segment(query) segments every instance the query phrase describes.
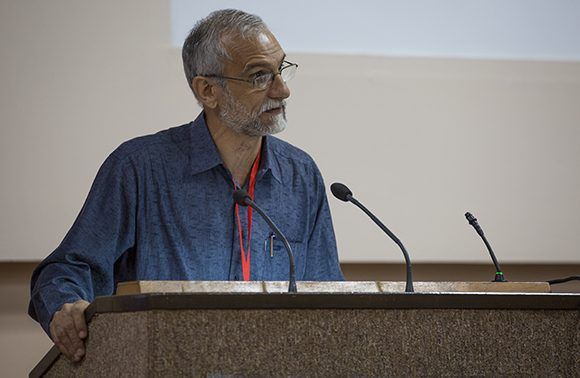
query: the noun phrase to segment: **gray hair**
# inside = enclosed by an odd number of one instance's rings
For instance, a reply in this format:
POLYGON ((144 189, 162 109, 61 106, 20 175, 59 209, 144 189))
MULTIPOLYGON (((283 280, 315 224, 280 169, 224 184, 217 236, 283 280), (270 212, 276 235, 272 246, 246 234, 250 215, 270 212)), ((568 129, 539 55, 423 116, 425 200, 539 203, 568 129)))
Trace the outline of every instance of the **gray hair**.
MULTIPOLYGON (((224 59, 232 60, 223 43, 224 37, 237 36, 248 38, 269 29, 260 17, 233 9, 226 9, 212 12, 205 18, 197 22, 190 32, 183 45, 182 56, 185 74, 188 84, 193 91, 192 82, 193 78, 200 75, 219 75, 223 74, 224 59)), ((217 80, 220 85, 225 86, 225 80, 217 80)), ((194 93, 195 97, 199 100, 198 96, 194 93)))

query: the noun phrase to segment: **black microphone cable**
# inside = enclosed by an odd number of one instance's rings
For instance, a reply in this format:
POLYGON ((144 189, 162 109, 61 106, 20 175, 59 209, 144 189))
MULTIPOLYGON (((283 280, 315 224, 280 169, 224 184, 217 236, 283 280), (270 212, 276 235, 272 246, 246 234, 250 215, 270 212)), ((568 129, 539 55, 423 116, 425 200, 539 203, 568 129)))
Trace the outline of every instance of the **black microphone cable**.
POLYGON ((237 189, 233 195, 234 199, 237 204, 243 206, 249 206, 258 212, 270 227, 275 234, 283 243, 288 254, 289 262, 289 285, 288 292, 293 293, 297 292, 295 269, 295 262, 293 253, 286 237, 285 237, 274 223, 265 213, 251 198, 245 189, 237 189))
POLYGON ((413 283, 411 262, 408 254, 403 244, 380 220, 358 201, 353 197, 352 193, 348 187, 341 183, 333 183, 331 186, 331 191, 336 198, 345 202, 351 202, 361 209, 366 214, 372 219, 374 223, 390 237, 401 249, 405 259, 406 267, 406 285, 405 292, 414 292, 413 283))
POLYGON ((483 240, 490 255, 494 264, 496 270, 495 277, 493 282, 507 282, 503 272, 489 243, 486 238, 482 229, 479 225, 477 220, 471 213, 467 212, 465 216, 469 223, 469 224, 473 226, 476 231, 480 236, 483 240))
POLYGON ((559 284, 575 280, 580 280, 580 275, 574 275, 572 276, 571 276, 563 278, 554 279, 546 281, 547 282, 551 285, 559 284))

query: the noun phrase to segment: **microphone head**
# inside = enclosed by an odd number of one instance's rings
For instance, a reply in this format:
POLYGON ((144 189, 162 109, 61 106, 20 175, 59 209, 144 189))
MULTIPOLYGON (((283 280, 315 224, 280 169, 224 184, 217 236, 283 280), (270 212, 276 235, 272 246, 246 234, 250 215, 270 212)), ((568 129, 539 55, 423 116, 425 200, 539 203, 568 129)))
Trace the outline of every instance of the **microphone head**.
POLYGON ((336 198, 345 202, 349 201, 352 197, 352 193, 349 188, 345 185, 341 183, 333 183, 330 188, 332 193, 336 198))
POLYGON ((469 223, 469 224, 474 225, 472 224, 477 223, 477 219, 469 212, 465 213, 465 216, 469 223))
POLYGON ((246 200, 251 200, 251 198, 245 189, 238 189, 234 191, 233 196, 235 203, 242 206, 248 206, 246 200))

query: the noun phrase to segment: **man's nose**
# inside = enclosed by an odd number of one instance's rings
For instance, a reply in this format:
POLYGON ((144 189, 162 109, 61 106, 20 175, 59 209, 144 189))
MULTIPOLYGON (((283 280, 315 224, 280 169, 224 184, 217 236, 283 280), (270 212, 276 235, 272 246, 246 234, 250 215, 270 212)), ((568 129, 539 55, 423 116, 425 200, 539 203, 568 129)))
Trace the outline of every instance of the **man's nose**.
POLYGON ((287 99, 290 95, 290 91, 286 83, 283 79, 281 73, 274 76, 272 84, 269 89, 268 96, 273 99, 287 99))

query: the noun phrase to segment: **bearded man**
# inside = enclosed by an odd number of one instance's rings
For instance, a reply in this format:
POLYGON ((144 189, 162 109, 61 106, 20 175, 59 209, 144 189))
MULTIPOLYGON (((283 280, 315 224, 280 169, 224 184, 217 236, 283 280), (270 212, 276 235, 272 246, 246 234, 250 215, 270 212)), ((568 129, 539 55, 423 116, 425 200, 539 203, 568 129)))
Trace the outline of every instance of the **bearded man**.
POLYGON ((285 100, 291 94, 286 83, 296 73, 297 65, 288 61, 278 42, 259 17, 235 10, 216 11, 196 24, 185 41, 182 54, 187 81, 203 111, 193 122, 124 143, 109 156, 101 167, 81 212, 60 246, 39 265, 33 274, 29 312, 42 326, 62 352, 73 361, 81 360, 85 352, 83 339, 88 335, 83 312, 95 296, 112 295, 118 282, 133 280, 287 280, 289 261, 282 243, 275 238, 263 219, 252 217, 251 210, 235 206, 232 194, 238 188, 245 188, 286 235, 295 255, 297 280, 342 280, 333 228, 322 178, 313 160, 304 152, 272 136, 286 127, 285 100))

